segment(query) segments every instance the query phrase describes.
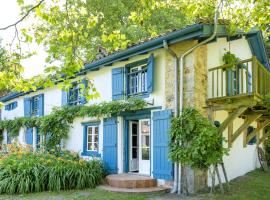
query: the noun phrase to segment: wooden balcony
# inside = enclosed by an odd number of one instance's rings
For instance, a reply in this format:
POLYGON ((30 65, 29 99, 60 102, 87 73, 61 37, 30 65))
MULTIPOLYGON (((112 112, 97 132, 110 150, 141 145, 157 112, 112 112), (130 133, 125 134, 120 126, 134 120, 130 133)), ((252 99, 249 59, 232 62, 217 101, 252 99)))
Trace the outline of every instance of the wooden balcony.
POLYGON ((223 109, 227 110, 234 109, 240 106, 259 107, 264 107, 264 100, 266 95, 270 93, 270 72, 254 57, 250 58, 252 59, 243 60, 237 63, 231 64, 227 64, 209 69, 208 72, 208 93, 207 104, 217 110, 223 109))

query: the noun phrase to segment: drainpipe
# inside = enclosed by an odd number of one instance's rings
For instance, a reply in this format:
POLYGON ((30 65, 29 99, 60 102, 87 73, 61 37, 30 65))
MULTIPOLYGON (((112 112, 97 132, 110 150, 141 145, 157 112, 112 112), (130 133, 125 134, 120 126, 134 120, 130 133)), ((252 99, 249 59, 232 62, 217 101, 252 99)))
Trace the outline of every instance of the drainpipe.
MULTIPOLYGON (((165 48, 170 55, 174 58, 174 83, 175 87, 174 92, 174 100, 175 104, 174 109, 174 116, 177 117, 178 117, 179 114, 178 109, 179 111, 178 100, 178 74, 179 64, 179 60, 176 53, 171 49, 169 48, 166 40, 164 40, 163 43, 164 48, 165 48)), ((178 164, 176 163, 174 163, 174 182, 173 187, 171 191, 171 193, 175 193, 177 192, 178 184, 178 164)))
MULTIPOLYGON (((184 75, 183 71, 184 65, 184 58, 192 52, 197 48, 207 43, 213 39, 214 39, 217 33, 218 18, 219 14, 219 9, 223 2, 223 0, 220 0, 220 1, 217 5, 214 18, 214 27, 213 34, 208 38, 200 43, 199 43, 192 47, 182 54, 180 56, 180 96, 180 103, 179 107, 180 111, 180 116, 182 115, 183 109, 183 83, 184 75)), ((179 164, 178 170, 179 168, 178 177, 178 194, 182 193, 181 192, 181 164, 179 164)))

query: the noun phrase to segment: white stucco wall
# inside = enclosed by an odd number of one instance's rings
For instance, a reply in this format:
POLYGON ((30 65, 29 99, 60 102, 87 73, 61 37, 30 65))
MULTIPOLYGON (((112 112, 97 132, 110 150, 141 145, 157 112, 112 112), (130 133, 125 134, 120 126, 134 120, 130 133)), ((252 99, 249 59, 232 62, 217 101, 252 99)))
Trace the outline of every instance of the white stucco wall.
MULTIPOLYGON (((257 168, 259 164, 258 162, 257 155, 256 144, 243 147, 243 132, 233 143, 232 147, 230 148, 229 155, 224 156, 223 159, 225 167, 229 180, 233 179, 257 168)), ((224 64, 222 58, 225 52, 229 51, 235 55, 242 60, 249 59, 252 57, 252 54, 247 40, 243 36, 243 38, 235 40, 228 42, 226 38, 218 38, 217 41, 207 44, 207 68, 209 69, 220 66, 224 64)), ((221 123, 225 120, 228 115, 227 111, 218 111, 214 113, 214 120, 220 121, 221 123)), ((233 131, 235 131, 244 123, 244 119, 237 118, 233 124, 233 131)), ((210 94, 212 82, 211 81, 211 75, 208 74, 208 95, 210 94)), ((212 181, 209 173, 208 176, 208 185, 211 187, 212 181)), ((223 137, 227 138, 228 134, 227 129, 223 133, 223 137)), ((223 183, 224 181, 224 177, 221 168, 219 168, 221 175, 223 183)), ((256 122, 250 124, 256 128, 257 124, 256 122)), ((218 184, 217 176, 215 183, 218 184)), ((226 148, 228 144, 224 144, 226 148)), ((224 94, 226 93, 224 90, 224 94)), ((221 80, 221 78, 218 79, 221 80)))
MULTIPOLYGON (((239 176, 241 176, 259 167, 259 163, 257 153, 256 144, 250 145, 248 143, 246 147, 243 146, 243 143, 244 137, 242 132, 233 143, 228 155, 223 156, 223 159, 227 175, 229 180, 231 180, 239 176)), ((228 115, 226 111, 218 111, 214 113, 214 120, 220 121, 221 122, 225 120, 228 115)), ((244 123, 244 119, 238 118, 234 120, 233 127, 233 131, 235 131, 244 123)), ((227 141, 228 137, 228 129, 224 129, 226 130, 223 132, 223 136, 227 141)), ((211 186, 212 182, 212 180, 210 175, 208 172, 208 185, 211 186)), ((220 168, 219 166, 219 171, 221 174, 222 181, 225 182, 221 166, 220 168)), ((250 125, 256 128, 258 123, 254 122, 250 125)), ((228 147, 228 143, 224 143, 224 147, 228 147)), ((218 180, 216 176, 215 183, 216 184, 218 184, 218 180)))
POLYGON ((226 38, 218 38, 217 41, 207 44, 207 65, 208 69, 219 66, 224 64, 222 60, 222 58, 225 52, 229 51, 234 54, 242 60, 248 59, 252 57, 252 53, 249 46, 248 42, 245 38, 245 37, 240 38, 242 39, 233 40, 229 42, 228 42, 226 38))

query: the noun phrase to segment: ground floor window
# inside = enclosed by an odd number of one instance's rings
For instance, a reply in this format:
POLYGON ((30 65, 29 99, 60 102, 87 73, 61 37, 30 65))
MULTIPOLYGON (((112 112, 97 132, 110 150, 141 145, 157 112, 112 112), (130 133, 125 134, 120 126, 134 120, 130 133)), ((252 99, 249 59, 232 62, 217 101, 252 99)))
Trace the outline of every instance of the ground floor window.
POLYGON ((100 122, 84 122, 86 123, 82 123, 83 129, 83 149, 82 156, 92 156, 99 157, 101 156, 99 152, 99 128, 100 122))
POLYGON ((88 126, 87 129, 87 151, 98 151, 98 134, 99 130, 98 126, 88 126))

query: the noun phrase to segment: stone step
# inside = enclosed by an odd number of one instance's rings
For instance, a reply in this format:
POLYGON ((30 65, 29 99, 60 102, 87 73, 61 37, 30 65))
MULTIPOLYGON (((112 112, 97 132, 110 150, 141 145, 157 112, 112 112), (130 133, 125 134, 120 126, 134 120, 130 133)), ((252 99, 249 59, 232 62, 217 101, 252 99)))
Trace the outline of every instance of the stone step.
POLYGON ((157 187, 157 181, 149 176, 144 176, 133 174, 115 174, 113 175, 109 175, 106 177, 106 181, 109 186, 119 188, 126 188, 130 189, 139 188, 152 188, 157 187))
POLYGON ((125 188, 113 187, 109 185, 101 185, 97 188, 104 190, 112 192, 116 192, 131 193, 165 193, 170 191, 170 189, 169 188, 161 187, 156 187, 140 188, 125 188))

